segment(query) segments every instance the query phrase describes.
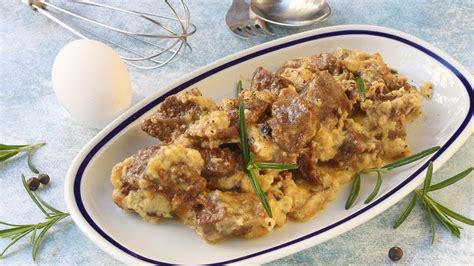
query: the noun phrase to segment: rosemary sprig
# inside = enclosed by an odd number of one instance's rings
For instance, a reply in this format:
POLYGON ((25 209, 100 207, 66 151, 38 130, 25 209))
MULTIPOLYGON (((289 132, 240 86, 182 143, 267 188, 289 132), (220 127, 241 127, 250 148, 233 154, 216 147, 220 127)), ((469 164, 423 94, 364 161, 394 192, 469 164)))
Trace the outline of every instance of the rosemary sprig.
POLYGON ((242 90, 243 90, 242 86, 242 82, 240 79, 237 84, 236 90, 237 98, 242 90))
POLYGON ((47 231, 60 221, 68 217, 69 214, 60 211, 45 202, 34 192, 30 190, 26 182, 24 175, 22 175, 22 182, 24 187, 31 199, 44 215, 46 221, 35 224, 14 224, 0 221, 0 225, 4 225, 10 227, 5 229, 0 230, 0 238, 11 238, 12 240, 3 250, 0 254, 1 258, 11 246, 12 247, 15 243, 29 234, 31 234, 30 243, 32 246, 32 259, 35 261, 42 242, 46 235, 47 231))
POLYGON ((356 79, 356 82, 357 88, 361 97, 364 102, 366 98, 365 92, 366 94, 366 89, 364 81, 361 76, 356 79))
MULTIPOLYGON (((377 181, 372 192, 371 193, 364 202, 366 204, 370 203, 378 195, 382 182, 382 174, 399 167, 403 166, 421 159, 435 152, 441 148, 437 146, 422 151, 413 155, 407 157, 385 165, 379 168, 371 168, 361 171, 361 173, 365 173, 376 172, 377 174, 377 181)), ((351 192, 348 197, 345 208, 348 209, 350 208, 357 198, 360 191, 360 189, 354 189, 354 186, 360 186, 360 175, 359 176, 359 180, 357 180, 357 175, 354 179, 351 192)), ((441 183, 440 186, 444 186, 441 183)))
POLYGON ((7 160, 21 152, 28 152, 28 166, 33 173, 39 174, 39 170, 33 165, 32 161, 32 157, 35 151, 39 148, 47 144, 43 142, 41 143, 25 145, 14 145, 0 144, 0 162, 6 161, 7 160))
POLYGON ((441 189, 457 182, 471 173, 474 168, 471 167, 458 174, 443 181, 435 185, 431 185, 431 181, 433 172, 433 165, 430 161, 422 189, 416 189, 411 200, 406 209, 397 221, 394 226, 395 229, 399 227, 407 218, 413 209, 417 199, 419 200, 426 209, 432 230, 432 244, 435 242, 436 227, 433 216, 453 235, 460 238, 460 231, 461 227, 454 223, 452 218, 468 225, 474 225, 474 220, 453 211, 435 200, 427 194, 431 191, 441 189))
POLYGON ((254 154, 250 152, 250 148, 248 142, 248 137, 246 127, 245 110, 242 102, 239 106, 239 127, 240 139, 244 164, 244 166, 250 179, 251 183, 265 210, 269 217, 272 218, 273 217, 271 207, 266 196, 264 191, 262 190, 261 186, 257 177, 256 170, 266 169, 287 170, 293 170, 298 168, 297 165, 285 163, 261 162, 257 162, 254 154))

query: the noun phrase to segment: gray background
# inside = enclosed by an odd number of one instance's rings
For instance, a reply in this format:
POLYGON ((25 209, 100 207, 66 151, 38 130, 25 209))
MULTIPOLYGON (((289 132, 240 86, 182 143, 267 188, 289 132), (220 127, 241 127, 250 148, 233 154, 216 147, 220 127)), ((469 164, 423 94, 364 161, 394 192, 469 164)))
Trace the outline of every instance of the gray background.
MULTIPOLYGON (((74 122, 56 100, 51 85, 51 67, 55 56, 60 49, 75 37, 17 0, 2 1, 0 8, 0 143, 32 143, 45 140, 48 144, 35 155, 35 162, 41 170, 50 174, 53 180, 47 189, 41 190, 40 195, 55 206, 65 210, 63 195, 64 176, 70 163, 76 154, 98 131, 74 122)), ((387 253, 390 246, 399 245, 406 252, 400 264, 464 264, 474 261, 474 229, 465 225, 461 240, 456 239, 440 227, 435 245, 430 245, 430 229, 423 211, 418 205, 407 222, 397 230, 391 229, 392 225, 407 204, 407 198, 374 219, 340 236, 314 247, 270 263, 275 265, 298 264, 304 265, 323 264, 389 264, 387 253)), ((334 12, 325 23, 300 29, 289 29, 272 27, 278 37, 318 27, 345 24, 367 24, 385 26, 401 30, 426 40, 450 54, 470 70, 474 69, 474 1, 414 1, 377 1, 373 0, 351 1, 329 1, 334 12)), ((187 73, 222 57, 270 40, 274 37, 244 40, 234 37, 225 27, 223 17, 231 1, 189 1, 193 23, 197 25, 199 31, 189 40, 195 51, 174 65, 152 71, 143 71, 131 68, 134 103, 187 73)), ((116 260, 103 252, 84 236, 70 220, 54 228, 44 242, 39 257, 39 262, 43 264, 118 264, 116 260)), ((30 174, 23 155, 0 165, 0 221, 27 223, 43 220, 41 215, 21 187, 20 173, 30 174)), ((432 193, 440 201, 470 217, 474 217, 474 179, 471 177, 440 192, 432 193)), ((474 151, 474 139, 471 135, 465 145, 434 175, 434 181, 445 178, 473 165, 474 151)), ((21 241, 0 260, 0 264, 31 264, 31 249, 26 241, 21 241)), ((159 11, 159 1, 142 1, 130 4, 136 9, 159 11)), ((0 238, 0 249, 8 244, 8 240, 0 238)))

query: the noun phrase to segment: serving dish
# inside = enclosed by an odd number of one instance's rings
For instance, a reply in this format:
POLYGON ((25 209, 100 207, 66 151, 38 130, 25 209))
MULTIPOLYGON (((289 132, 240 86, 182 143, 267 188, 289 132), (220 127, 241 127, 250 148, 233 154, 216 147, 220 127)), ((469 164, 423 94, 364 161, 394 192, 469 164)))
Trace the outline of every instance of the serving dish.
MULTIPOLYGON (((388 64, 410 79, 412 83, 418 86, 427 81, 434 84, 433 99, 422 101, 423 116, 407 126, 408 140, 413 151, 419 151, 428 147, 439 145, 441 149, 431 157, 435 170, 448 160, 472 133, 473 90, 473 78, 457 61, 433 46, 417 38, 396 30, 373 26, 357 25, 348 25, 324 28, 294 35, 263 44, 227 57, 195 71, 140 102, 107 126, 82 149, 73 162, 67 174, 65 185, 65 196, 68 209, 79 228, 97 245, 112 256, 126 263, 171 263, 182 264, 263 263, 291 254, 329 239, 355 227, 377 215, 397 202, 422 183, 429 158, 413 164, 385 176, 379 196, 370 204, 366 205, 360 200, 349 211, 343 208, 350 186, 346 185, 320 215, 304 223, 290 223, 264 237, 252 240, 233 239, 217 245, 207 244, 189 228, 184 227, 177 222, 167 221, 159 225, 147 224, 136 215, 122 211, 111 200, 112 187, 109 180, 111 170, 114 164, 124 159, 140 148, 149 145, 156 144, 156 140, 148 136, 140 130, 140 122, 167 96, 192 87, 199 87, 204 95, 217 100, 235 95, 236 80, 248 78, 258 65, 273 71, 286 60, 334 50, 338 47, 357 48, 370 53, 380 52, 388 64)), ((364 178, 360 197, 365 199, 371 191, 375 179, 364 178)))

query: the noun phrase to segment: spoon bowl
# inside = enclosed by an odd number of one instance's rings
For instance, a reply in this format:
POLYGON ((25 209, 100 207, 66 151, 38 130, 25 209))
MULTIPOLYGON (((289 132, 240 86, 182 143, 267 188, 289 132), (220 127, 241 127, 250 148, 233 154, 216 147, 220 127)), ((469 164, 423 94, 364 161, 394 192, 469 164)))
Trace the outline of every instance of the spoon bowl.
POLYGON ((323 21, 331 15, 331 9, 325 0, 251 0, 251 10, 261 19, 268 22, 279 25, 295 27, 308 25, 323 21))

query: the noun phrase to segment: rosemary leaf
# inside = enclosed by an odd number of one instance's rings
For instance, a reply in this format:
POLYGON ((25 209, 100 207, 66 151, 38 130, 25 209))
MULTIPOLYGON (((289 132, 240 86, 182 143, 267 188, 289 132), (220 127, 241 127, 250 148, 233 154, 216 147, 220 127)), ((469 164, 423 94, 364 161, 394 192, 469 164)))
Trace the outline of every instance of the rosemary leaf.
POLYGON ((12 227, 18 226, 22 226, 24 225, 16 224, 8 223, 0 221, 0 224, 10 226, 14 226, 12 227))
POLYGON ((378 194, 382 183, 382 179, 381 174, 378 170, 377 172, 377 181, 375 186, 372 192, 365 201, 364 203, 367 204, 371 202, 377 195, 378 194))
POLYGON ((357 173, 354 178, 354 180, 352 186, 351 191, 348 198, 346 202, 345 208, 346 210, 352 207, 353 204, 357 198, 360 191, 361 178, 359 173, 357 173))
POLYGON ((413 155, 410 156, 394 162, 388 164, 382 167, 382 169, 392 170, 392 169, 408 164, 423 158, 435 152, 440 149, 440 146, 436 146, 422 151, 413 155))
POLYGON ((237 90, 236 88, 237 94, 237 98, 242 90, 242 82, 240 79, 237 84, 237 90))
POLYGON ((240 103, 239 108, 239 120, 240 124, 239 128, 240 132, 240 139, 244 162, 245 165, 249 165, 248 164, 250 160, 249 149, 247 133, 246 126, 245 112, 244 108, 243 103, 240 103))
POLYGON ((38 252, 43 239, 44 239, 46 232, 60 220, 59 218, 55 218, 57 219, 52 219, 49 221, 50 223, 44 227, 38 236, 33 243, 32 248, 32 255, 33 261, 36 261, 37 254, 38 252))
POLYGON ((5 254, 8 249, 12 246, 20 239, 25 236, 29 233, 31 232, 27 231, 23 233, 10 242, 3 250, 0 254, 0 258, 5 254))
POLYGON ((434 200, 432 200, 439 209, 447 215, 459 221, 469 225, 474 225, 474 220, 464 216, 458 213, 453 211, 450 209, 439 203, 434 200))
POLYGON ((14 145, 0 144, 0 150, 9 150, 25 147, 29 145, 14 145))
POLYGON ((464 178, 464 177, 468 175, 472 172, 473 168, 474 167, 471 167, 467 169, 443 181, 429 187, 429 191, 433 191, 438 190, 453 184, 464 178))
POLYGON ((30 229, 31 225, 26 225, 24 226, 23 226, 11 228, 0 230, 0 238, 12 238, 17 235, 29 230, 29 227, 30 229))
POLYGON ((432 209, 434 213, 437 218, 443 225, 449 231, 455 236, 459 238, 460 238, 460 233, 459 228, 460 227, 455 224, 435 205, 427 195, 421 195, 427 206, 427 207, 432 209))
POLYGON ((298 169, 298 166, 294 164, 278 163, 259 162, 254 163, 257 168, 262 169, 269 169, 286 170, 291 170, 298 169))
POLYGON ((426 195, 429 190, 429 189, 431 182, 433 171, 433 165, 432 161, 430 161, 428 167, 426 175, 424 182, 423 189, 423 195, 426 195))
POLYGON ((0 155, 0 162, 5 161, 10 158, 16 155, 17 154, 19 153, 15 151, 11 152, 9 152, 1 154, 0 155))
POLYGON ((34 228, 33 227, 33 232, 30 239, 30 245, 34 245, 33 244, 36 238, 36 234, 40 224, 36 224, 34 228))
POLYGON ((432 233, 431 244, 434 244, 436 235, 436 227, 432 213, 430 208, 426 208, 428 217, 429 217, 430 225, 431 225, 432 233))
POLYGON ((26 182, 25 176, 22 173, 22 181, 23 185, 27 192, 30 197, 35 204, 43 213, 47 218, 50 214, 46 211, 42 205, 37 199, 37 197, 34 192, 31 191, 28 186, 26 182))
POLYGON ((34 195, 40 204, 48 209, 53 213, 57 214, 59 214, 57 213, 62 214, 62 212, 55 208, 50 205, 44 201, 39 197, 38 197, 36 193, 32 194, 34 195))
POLYGON ((261 188, 259 181, 254 171, 252 170, 248 170, 249 176, 250 174, 251 180, 252 186, 253 186, 266 212, 270 218, 273 218, 271 207, 265 194, 261 188))
POLYGON ((409 215, 413 209, 415 205, 416 201, 416 195, 414 194, 407 207, 395 224, 393 228, 395 229, 399 227, 406 219, 409 215))
POLYGON ((38 174, 39 174, 39 170, 34 166, 32 161, 32 157, 35 151, 35 149, 32 149, 28 151, 27 161, 28 165, 28 166, 33 173, 38 174))
POLYGON ((365 92, 366 94, 366 89, 364 81, 361 76, 356 79, 356 82, 357 88, 361 97, 364 102, 366 98, 365 92))

